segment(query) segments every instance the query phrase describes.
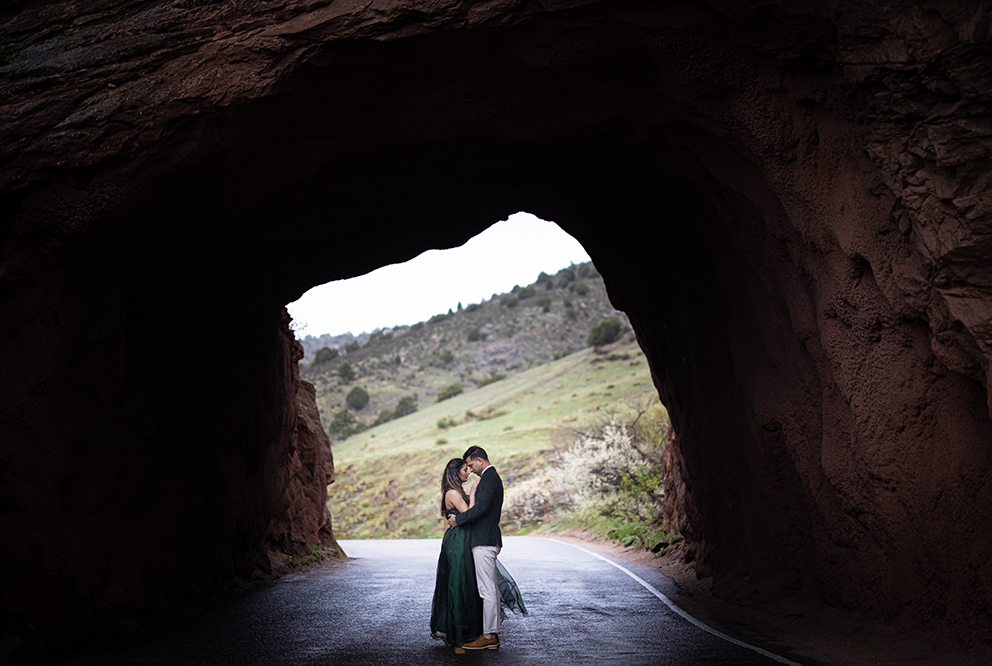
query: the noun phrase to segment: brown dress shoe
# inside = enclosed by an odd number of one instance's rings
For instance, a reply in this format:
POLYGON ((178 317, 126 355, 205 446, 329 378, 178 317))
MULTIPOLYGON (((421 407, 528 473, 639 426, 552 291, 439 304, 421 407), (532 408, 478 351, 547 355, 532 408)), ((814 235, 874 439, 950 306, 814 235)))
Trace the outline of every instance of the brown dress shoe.
POLYGON ((461 645, 465 649, 471 650, 494 649, 498 649, 499 643, 498 634, 494 634, 493 638, 486 638, 485 635, 482 635, 474 641, 461 645))

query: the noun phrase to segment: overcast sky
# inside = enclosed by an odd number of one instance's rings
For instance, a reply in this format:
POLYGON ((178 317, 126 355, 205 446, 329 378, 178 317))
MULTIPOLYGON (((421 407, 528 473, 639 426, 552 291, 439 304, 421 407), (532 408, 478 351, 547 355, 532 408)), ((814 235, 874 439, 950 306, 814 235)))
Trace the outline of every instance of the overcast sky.
POLYGON ((407 262, 385 266, 365 275, 314 287, 288 306, 298 336, 371 332, 376 329, 413 324, 457 307, 459 301, 465 306, 534 282, 541 271, 552 274, 572 263, 582 263, 590 260, 582 246, 552 222, 547 222, 527 213, 519 213, 493 225, 461 246, 446 250, 430 250, 407 262))

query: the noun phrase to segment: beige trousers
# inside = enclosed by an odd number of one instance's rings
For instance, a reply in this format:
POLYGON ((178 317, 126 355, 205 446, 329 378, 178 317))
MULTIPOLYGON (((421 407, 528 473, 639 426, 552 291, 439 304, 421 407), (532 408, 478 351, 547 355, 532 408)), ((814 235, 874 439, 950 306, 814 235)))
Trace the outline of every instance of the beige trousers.
POLYGON ((483 602, 483 634, 498 634, 500 630, 500 598, 497 583, 497 573, 496 560, 501 548, 494 546, 477 546, 472 548, 472 552, 476 574, 478 590, 483 602))

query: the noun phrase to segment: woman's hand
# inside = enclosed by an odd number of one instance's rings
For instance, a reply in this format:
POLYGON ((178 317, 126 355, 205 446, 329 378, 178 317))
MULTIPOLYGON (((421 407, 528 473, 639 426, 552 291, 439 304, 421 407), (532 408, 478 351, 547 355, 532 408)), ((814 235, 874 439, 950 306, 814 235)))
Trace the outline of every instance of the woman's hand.
POLYGON ((470 489, 469 495, 474 498, 480 479, 481 478, 476 478, 472 485, 470 489))

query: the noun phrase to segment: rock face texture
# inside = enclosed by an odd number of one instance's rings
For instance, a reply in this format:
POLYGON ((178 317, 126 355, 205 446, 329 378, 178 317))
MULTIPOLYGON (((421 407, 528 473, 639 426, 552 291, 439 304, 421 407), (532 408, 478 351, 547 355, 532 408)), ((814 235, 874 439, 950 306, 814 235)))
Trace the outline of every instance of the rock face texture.
POLYGON ((322 505, 327 452, 294 365, 298 355, 281 308, 311 286, 412 257, 426 248, 455 246, 517 209, 554 220, 584 244, 637 333, 678 434, 669 450, 670 514, 717 593, 747 604, 796 592, 909 629, 927 627, 964 644, 992 638, 992 473, 989 383, 992 336, 992 133, 989 10, 983 2, 768 2, 657 3, 274 0, 74 3, 21 0, 0 10, 0 551, 0 604, 7 626, 38 627, 52 649, 72 644, 72 627, 128 625, 165 614, 264 563, 266 543, 293 548, 330 535, 322 505), (247 331, 242 348, 222 359, 202 344, 196 329, 208 324, 247 331))

